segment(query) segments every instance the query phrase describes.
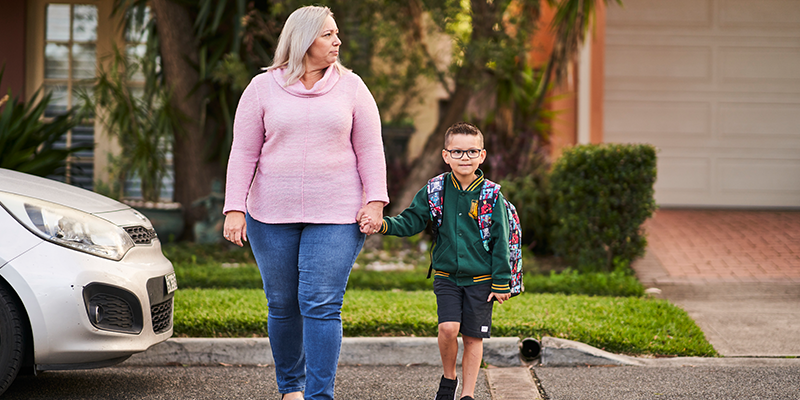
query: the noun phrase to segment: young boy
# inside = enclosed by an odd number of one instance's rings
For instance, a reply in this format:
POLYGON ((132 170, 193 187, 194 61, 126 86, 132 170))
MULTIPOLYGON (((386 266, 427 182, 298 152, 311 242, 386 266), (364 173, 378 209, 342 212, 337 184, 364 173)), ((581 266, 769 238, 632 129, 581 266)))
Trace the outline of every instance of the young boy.
MULTIPOLYGON (((509 281, 512 272, 509 265, 508 236, 509 228, 506 208, 500 193, 492 211, 491 241, 488 252, 482 242, 477 219, 479 197, 484 180, 483 172, 478 168, 486 158, 483 136, 478 128, 468 123, 458 123, 447 129, 442 157, 452 170, 444 179, 441 222, 431 255, 434 274, 434 292, 437 298, 438 328, 438 343, 444 371, 435 400, 455 400, 459 384, 456 372, 458 345, 457 336, 461 332, 464 345, 462 361, 463 388, 460 399, 472 400, 483 353, 483 338, 490 337, 493 300, 502 303, 510 297, 509 281)), ((421 232, 432 219, 426 185, 416 194, 411 205, 396 217, 384 217, 380 231, 383 235, 411 236, 421 232)), ((372 224, 368 218, 361 218, 362 233, 372 224)))

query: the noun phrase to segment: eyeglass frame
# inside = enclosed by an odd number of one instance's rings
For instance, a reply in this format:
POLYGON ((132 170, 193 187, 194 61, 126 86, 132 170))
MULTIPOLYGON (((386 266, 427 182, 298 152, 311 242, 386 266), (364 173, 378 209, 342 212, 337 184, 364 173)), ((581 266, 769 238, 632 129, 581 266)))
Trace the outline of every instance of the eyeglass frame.
POLYGON ((472 148, 470 149, 465 150, 457 149, 451 150, 447 149, 443 149, 443 150, 448 152, 450 156, 454 159, 462 159, 465 155, 470 159, 474 159, 478 158, 485 149, 480 149, 472 148), (454 151, 459 152, 461 152, 461 156, 456 158, 453 154, 454 151), (477 151, 477 154, 473 157, 468 154, 472 151, 477 151))

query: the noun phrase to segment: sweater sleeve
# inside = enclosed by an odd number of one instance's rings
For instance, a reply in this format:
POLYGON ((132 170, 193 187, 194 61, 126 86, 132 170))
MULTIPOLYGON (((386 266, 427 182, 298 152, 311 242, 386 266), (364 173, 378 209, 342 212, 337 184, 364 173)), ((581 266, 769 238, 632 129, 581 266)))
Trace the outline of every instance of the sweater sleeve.
POLYGON ((423 187, 415 196, 410 206, 403 211, 397 217, 384 217, 380 232, 386 235, 399 236, 403 237, 412 236, 424 230, 427 226, 428 221, 430 221, 430 210, 427 199, 427 187, 423 187))
POLYGON ((374 99, 365 84, 359 77, 353 113, 353 123, 351 140, 357 159, 357 168, 364 190, 366 202, 380 201, 388 205, 389 201, 387 189, 385 157, 383 147, 380 116, 374 99))
POLYGON ((228 164, 226 182, 225 202, 223 213, 226 214, 231 211, 246 212, 246 201, 265 139, 264 112, 257 88, 256 77, 245 89, 239 101, 235 116, 233 130, 233 141, 228 164))
POLYGON ((511 268, 509 262, 509 255, 508 240, 509 230, 507 210, 505 206, 503 194, 499 193, 492 214, 491 236, 492 244, 492 292, 505 293, 511 292, 509 283, 511 276, 511 268))

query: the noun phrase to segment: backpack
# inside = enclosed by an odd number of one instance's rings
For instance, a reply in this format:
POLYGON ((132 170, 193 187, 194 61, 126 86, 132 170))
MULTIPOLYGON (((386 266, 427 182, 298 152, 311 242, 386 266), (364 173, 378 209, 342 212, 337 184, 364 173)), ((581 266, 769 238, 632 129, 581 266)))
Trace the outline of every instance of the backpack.
MULTIPOLYGON (((510 285, 512 298, 524 291, 522 262, 521 241, 522 233, 518 215, 515 206, 504 198, 504 203, 507 210, 509 226, 509 262, 511 269, 511 276, 510 285)), ((501 186, 487 179, 484 179, 478 203, 478 222, 483 245, 486 251, 490 251, 490 229, 492 222, 491 217, 501 186)), ((433 223, 434 241, 438 235, 438 228, 442 225, 443 207, 443 193, 447 172, 428 180, 427 191, 429 207, 433 223)), ((428 278, 430 278, 432 267, 432 263, 428 273, 428 278)))

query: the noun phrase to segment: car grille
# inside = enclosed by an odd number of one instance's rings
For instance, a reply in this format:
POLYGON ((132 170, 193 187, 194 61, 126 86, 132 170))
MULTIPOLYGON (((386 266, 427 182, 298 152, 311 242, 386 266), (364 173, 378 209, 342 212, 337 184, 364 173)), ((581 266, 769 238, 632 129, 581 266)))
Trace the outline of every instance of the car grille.
POLYGON ((136 245, 145 244, 151 244, 153 239, 157 238, 156 230, 152 229, 148 229, 142 226, 135 226, 131 227, 126 227, 124 228, 136 245))
POLYGON ((134 331, 134 317, 130 305, 123 298, 108 294, 96 294, 89 300, 90 308, 90 316, 94 325, 102 329, 129 332, 134 331))
POLYGON ((172 299, 167 300, 167 301, 151 306, 151 315, 154 333, 159 334, 168 331, 172 325, 172 299))
POLYGON ((91 283, 83 288, 83 296, 89 320, 93 326, 99 329, 118 332, 137 334, 142 331, 144 319, 140 300, 133 293, 119 287, 98 283, 91 283))

